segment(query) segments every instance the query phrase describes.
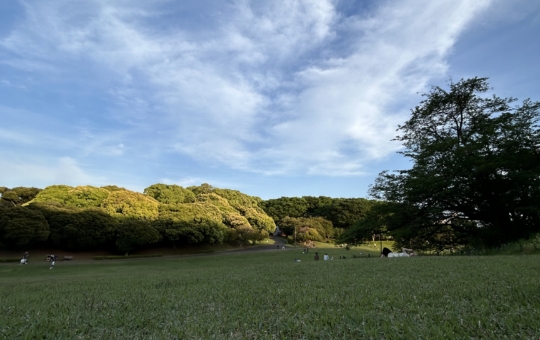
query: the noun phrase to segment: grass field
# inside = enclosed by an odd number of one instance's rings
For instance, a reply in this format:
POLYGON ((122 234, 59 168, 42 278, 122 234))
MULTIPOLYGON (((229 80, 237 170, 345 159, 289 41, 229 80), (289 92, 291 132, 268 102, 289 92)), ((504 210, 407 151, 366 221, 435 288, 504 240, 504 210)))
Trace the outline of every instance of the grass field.
POLYGON ((329 248, 321 250, 335 257, 333 261, 313 261, 313 250, 306 256, 299 250, 253 252, 186 257, 113 261, 59 262, 52 271, 46 262, 32 262, 28 265, 0 264, 0 339, 305 339, 540 339, 540 256, 497 256, 427 257, 384 259, 374 257, 352 258, 358 249, 347 251, 342 248, 329 248), (293 258, 300 258, 302 262, 294 263, 293 258), (344 254, 348 259, 338 260, 344 254))

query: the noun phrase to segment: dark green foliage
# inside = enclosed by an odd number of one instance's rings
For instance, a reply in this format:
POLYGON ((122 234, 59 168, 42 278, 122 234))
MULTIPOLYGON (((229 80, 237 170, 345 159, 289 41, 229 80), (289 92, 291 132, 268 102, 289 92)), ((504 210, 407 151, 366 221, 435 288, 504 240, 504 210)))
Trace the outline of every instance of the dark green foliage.
POLYGON ((160 233, 153 227, 149 221, 134 219, 125 219, 120 222, 116 231, 116 246, 118 250, 127 254, 130 251, 141 247, 159 242, 161 239, 160 233))
POLYGON ((300 242, 309 240, 314 241, 321 241, 330 236, 326 235, 329 228, 333 234, 332 223, 319 217, 317 218, 302 218, 304 217, 297 218, 285 217, 282 221, 280 227, 282 232, 286 235, 294 236, 296 231, 296 240, 300 242))
POLYGON ((87 250, 109 248, 114 240, 115 234, 118 224, 117 220, 110 216, 104 209, 98 208, 91 208, 85 209, 48 203, 33 203, 28 207, 34 210, 39 211, 44 215, 49 225, 51 233, 49 239, 50 244, 54 246, 72 250, 87 250))
POLYGON ((340 228, 347 229, 359 220, 364 218, 373 205, 374 201, 361 198, 337 198, 332 200, 330 205, 321 205, 314 211, 314 215, 323 217, 331 222, 335 228, 340 228))
POLYGON ((215 188, 209 184, 208 183, 204 183, 199 186, 193 186, 186 188, 191 191, 196 195, 212 193, 215 188))
POLYGON ((154 222, 155 228, 160 232, 164 239, 175 246, 179 243, 195 244, 203 242, 214 243, 222 243, 225 237, 227 228, 222 222, 222 215, 218 208, 212 205, 201 203, 194 203, 192 204, 180 204, 172 205, 162 204, 159 208, 159 219, 154 222))
POLYGON ((144 189, 144 194, 148 195, 152 197, 161 203, 168 204, 172 204, 191 203, 195 202, 195 195, 193 191, 189 190, 177 185, 155 184, 144 189))
POLYGON ((42 214, 38 211, 19 206, 15 207, 4 207, 0 206, 0 245, 11 246, 25 246, 34 244, 40 242, 45 241, 49 235, 50 230, 46 220, 42 214))
POLYGON ((293 197, 283 197, 264 201, 259 204, 267 214, 277 221, 280 228, 286 235, 291 235, 291 230, 295 230, 290 226, 291 220, 287 218, 297 219, 293 224, 300 227, 309 221, 310 228, 317 229, 317 235, 313 234, 314 240, 319 237, 323 239, 335 237, 335 232, 336 228, 343 229, 347 229, 359 220, 365 217, 375 202, 362 198, 333 198, 322 196, 317 197, 305 196, 301 198, 293 197))
POLYGON ((37 194, 42 190, 37 188, 31 187, 16 187, 11 189, 4 187, 0 187, 0 205, 19 206, 24 204, 34 199, 37 194))
POLYGON ((264 201, 260 203, 261 206, 267 214, 271 217, 279 224, 286 217, 300 217, 304 216, 308 209, 309 205, 305 198, 291 197, 282 197, 278 199, 272 199, 264 201))
POLYGON ((248 227, 241 227, 243 228, 229 229, 226 231, 225 240, 230 243, 236 243, 241 245, 250 243, 254 244, 259 241, 266 239, 269 235, 266 230, 259 230, 248 227))
POLYGON ((513 98, 481 97, 489 88, 486 78, 473 78, 450 84, 449 91, 435 86, 412 112, 412 117, 399 128, 401 135, 395 139, 402 141, 405 148, 404 155, 413 160, 414 164, 410 170, 402 170, 395 173, 382 172, 371 189, 372 196, 380 199, 404 204, 408 210, 416 209, 409 220, 403 220, 401 225, 394 228, 406 230, 402 237, 412 242, 418 239, 440 242, 442 247, 458 242, 481 244, 489 247, 528 237, 540 230, 540 155, 539 151, 540 133, 538 126, 540 103, 527 100, 519 106, 512 106, 513 98))

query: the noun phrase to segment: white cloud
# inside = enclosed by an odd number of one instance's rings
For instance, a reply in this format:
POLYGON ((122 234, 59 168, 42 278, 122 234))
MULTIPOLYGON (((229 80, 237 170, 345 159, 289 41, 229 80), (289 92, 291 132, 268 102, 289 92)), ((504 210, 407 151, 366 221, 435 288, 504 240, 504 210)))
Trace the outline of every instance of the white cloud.
MULTIPOLYGON (((166 23, 167 29, 157 28, 162 13, 147 2, 59 1, 25 2, 26 18, 8 37, 0 41, 0 47, 12 52, 17 56, 0 62, 34 71, 66 73, 74 69, 60 70, 66 60, 92 64, 113 79, 109 82, 111 97, 115 99, 118 119, 130 123, 148 144, 159 143, 198 160, 226 165, 232 168, 268 174, 295 173, 334 175, 352 175, 364 173, 366 162, 386 157, 399 146, 389 141, 394 137, 397 124, 403 121, 413 95, 424 88, 428 80, 444 75, 447 68, 445 57, 462 31, 491 1, 449 0, 443 1, 417 0, 382 2, 374 12, 346 15, 337 11, 336 0, 310 0, 259 2, 239 0, 215 12, 215 21, 206 34, 166 23), (156 131, 167 131, 156 140, 152 138, 156 131)), ((125 149, 117 137, 88 144, 87 154, 98 151, 113 156, 121 156, 125 149)))
POLYGON ((0 161, 0 176, 2 179, 2 185, 10 187, 20 186, 23 183, 32 183, 33 186, 43 187, 55 184, 62 184, 75 186, 86 184, 100 186, 109 184, 104 176, 94 176, 85 171, 82 167, 75 159, 68 157, 62 157, 53 161, 44 160, 40 158, 34 158, 30 160, 22 160, 3 157, 0 161))

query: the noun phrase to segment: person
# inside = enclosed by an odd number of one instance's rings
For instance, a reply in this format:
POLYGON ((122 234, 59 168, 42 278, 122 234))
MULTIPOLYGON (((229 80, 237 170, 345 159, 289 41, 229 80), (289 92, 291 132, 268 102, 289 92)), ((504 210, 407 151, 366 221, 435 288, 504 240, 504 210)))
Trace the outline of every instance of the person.
POLYGON ((27 264, 28 259, 29 255, 28 252, 25 252, 23 255, 23 260, 22 258, 21 264, 27 264))
POLYGON ((325 253, 323 258, 325 262, 326 261, 330 259, 329 258, 328 254, 325 253))
POLYGON ((315 261, 318 261, 319 259, 318 251, 317 253, 316 251, 314 258, 315 261))
POLYGON ((414 256, 418 255, 413 251, 413 249, 403 247, 401 253, 395 253, 393 252, 389 249, 385 247, 382 252, 381 257, 407 257, 414 256))
POLYGON ((49 255, 49 256, 51 264, 49 269, 53 269, 56 261, 57 259, 56 255, 52 254, 49 255))

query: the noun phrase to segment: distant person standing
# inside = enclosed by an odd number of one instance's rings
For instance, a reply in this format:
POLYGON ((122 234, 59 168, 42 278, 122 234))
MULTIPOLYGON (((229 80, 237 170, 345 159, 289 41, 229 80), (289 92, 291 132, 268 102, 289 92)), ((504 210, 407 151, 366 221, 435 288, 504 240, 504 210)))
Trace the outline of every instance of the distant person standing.
POLYGON ((49 260, 51 264, 50 263, 50 268, 48 269, 53 269, 55 265, 56 259, 57 261, 57 256, 53 254, 51 254, 47 257, 49 257, 49 260))
POLYGON ((329 260, 329 258, 328 254, 325 253, 323 257, 324 262, 325 261, 329 260))
POLYGON ((318 261, 319 259, 318 251, 317 253, 316 251, 314 258, 315 261, 318 261))
POLYGON ((23 261, 20 263, 25 264, 27 264, 28 259, 29 255, 28 251, 27 253, 26 251, 23 255, 23 261))

